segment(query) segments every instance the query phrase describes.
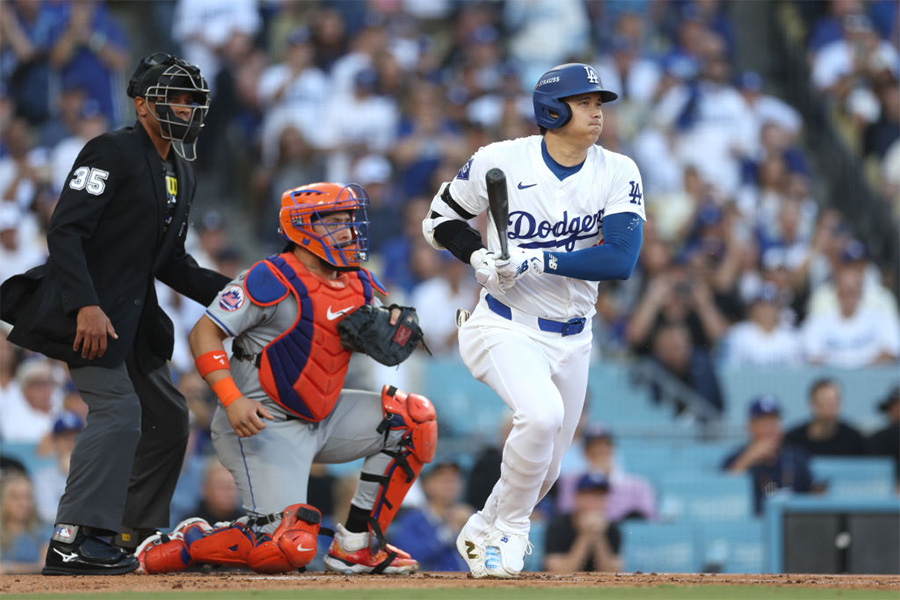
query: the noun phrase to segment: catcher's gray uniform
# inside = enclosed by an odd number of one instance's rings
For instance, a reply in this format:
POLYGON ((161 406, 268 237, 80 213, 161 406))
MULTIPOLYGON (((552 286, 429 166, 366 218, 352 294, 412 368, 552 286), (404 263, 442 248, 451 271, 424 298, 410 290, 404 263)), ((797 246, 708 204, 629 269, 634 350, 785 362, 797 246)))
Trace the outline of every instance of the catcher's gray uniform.
MULTIPOLYGON (((376 430, 383 417, 381 399, 379 393, 343 389, 332 412, 320 422, 312 423, 291 415, 267 396, 259 382, 257 369, 251 361, 232 356, 231 369, 236 385, 247 398, 262 402, 276 420, 266 422, 266 428, 249 438, 239 438, 229 423, 225 410, 218 405, 212 423, 212 440, 218 457, 234 476, 248 515, 265 515, 279 512, 291 504, 306 503, 309 472, 312 463, 343 463, 366 457, 361 471, 374 477, 382 475, 392 459, 381 450, 397 451, 403 430, 391 430, 387 437, 376 430)), ((227 335, 235 337, 232 348, 240 348, 237 353, 257 355, 274 339, 292 327, 297 320, 297 302, 291 293, 272 306, 260 306, 247 299, 243 286, 245 271, 219 294, 205 312, 227 335)), ((377 482, 362 480, 351 503, 361 508, 372 508, 380 486, 377 482)), ((270 532, 278 526, 276 521, 263 529, 270 532)))

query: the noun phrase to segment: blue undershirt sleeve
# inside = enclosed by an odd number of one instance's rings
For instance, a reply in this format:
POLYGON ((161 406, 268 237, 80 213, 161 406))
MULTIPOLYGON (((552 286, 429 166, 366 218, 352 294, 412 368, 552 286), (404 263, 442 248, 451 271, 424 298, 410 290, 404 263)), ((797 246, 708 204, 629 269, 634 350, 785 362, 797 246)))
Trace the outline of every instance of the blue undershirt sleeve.
POLYGON ((545 273, 592 281, 628 279, 635 268, 642 242, 642 218, 634 213, 626 212, 607 216, 602 221, 604 242, 600 245, 571 252, 545 252, 545 273), (555 269, 546 268, 555 263, 555 269))

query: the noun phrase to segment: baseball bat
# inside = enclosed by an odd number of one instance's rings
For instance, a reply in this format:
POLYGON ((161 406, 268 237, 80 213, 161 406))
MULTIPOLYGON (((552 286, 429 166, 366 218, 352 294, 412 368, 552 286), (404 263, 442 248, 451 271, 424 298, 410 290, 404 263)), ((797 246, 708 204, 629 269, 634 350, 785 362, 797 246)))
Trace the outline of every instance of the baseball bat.
POLYGON ((492 168, 485 174, 490 212, 495 223, 499 237, 501 252, 499 258, 504 260, 509 258, 507 233, 509 208, 508 203, 508 191, 505 173, 500 168, 492 168))

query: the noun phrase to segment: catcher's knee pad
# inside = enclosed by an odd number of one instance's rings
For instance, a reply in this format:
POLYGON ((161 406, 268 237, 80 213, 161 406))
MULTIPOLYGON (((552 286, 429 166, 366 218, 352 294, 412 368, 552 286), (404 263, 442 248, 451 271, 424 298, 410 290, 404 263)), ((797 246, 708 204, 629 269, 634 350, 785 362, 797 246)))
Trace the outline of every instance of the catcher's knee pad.
POLYGON ((402 429, 406 431, 401 439, 399 450, 388 452, 394 459, 388 466, 385 474, 377 479, 381 484, 371 515, 383 533, 393 519, 403 500, 425 463, 431 462, 434 456, 438 437, 436 415, 433 404, 423 396, 415 394, 407 394, 392 386, 383 386, 382 397, 384 419, 377 429, 387 436, 390 430, 402 429))
POLYGON ((272 539, 271 535, 263 533, 258 535, 257 544, 250 552, 247 559, 247 565, 254 571, 260 573, 283 573, 292 570, 293 567, 285 554, 272 539))
POLYGON ((192 557, 185 542, 180 536, 172 537, 165 534, 157 534, 148 538, 136 549, 135 554, 139 561, 141 573, 150 574, 172 573, 184 571, 192 562, 192 557))
POLYGON ((213 529, 198 539, 192 540, 186 540, 190 554, 194 562, 220 565, 239 566, 247 566, 247 560, 250 553, 256 545, 256 540, 252 531, 246 527, 242 521, 237 522, 213 529))

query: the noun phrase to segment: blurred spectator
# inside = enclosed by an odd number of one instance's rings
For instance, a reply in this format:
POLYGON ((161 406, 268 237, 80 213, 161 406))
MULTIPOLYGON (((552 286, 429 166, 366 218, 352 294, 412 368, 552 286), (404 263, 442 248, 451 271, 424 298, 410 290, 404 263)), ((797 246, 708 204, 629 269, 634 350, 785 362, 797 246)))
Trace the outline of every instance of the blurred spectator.
MULTIPOLYGON (((45 149, 50 150, 63 140, 77 134, 77 127, 80 121, 84 105, 88 98, 87 92, 80 82, 71 79, 61 81, 61 88, 54 109, 54 114, 41 125, 37 145, 45 149)), ((66 165, 67 172, 71 165, 66 165)))
POLYGON ((241 507, 236 485, 230 472, 213 456, 208 461, 202 484, 200 501, 194 510, 190 512, 190 516, 199 517, 204 519, 211 524, 224 521, 233 521, 243 516, 245 512, 241 507))
POLYGON ((898 307, 896 297, 880 281, 880 272, 870 260, 865 246, 857 240, 849 240, 839 251, 839 258, 832 268, 831 280, 815 289, 809 299, 808 314, 813 315, 835 312, 841 304, 838 296, 837 281, 842 277, 842 273, 848 273, 851 278, 862 278, 862 292, 861 305, 868 309, 897 315, 898 307))
POLYGON ((616 450, 614 437, 611 431, 602 426, 596 424, 586 427, 580 451, 584 454, 585 469, 579 473, 562 477, 558 484, 557 510, 566 514, 574 509, 574 500, 577 484, 585 474, 599 474, 605 477, 609 484, 605 504, 605 516, 611 522, 617 522, 627 519, 655 520, 657 516, 656 495, 652 487, 646 479, 626 471, 616 450))
POLYGON ((900 54, 889 42, 880 39, 870 20, 864 13, 849 14, 841 20, 843 38, 824 45, 815 55, 812 63, 811 80, 816 89, 830 97, 833 102, 842 108, 860 127, 878 119, 878 101, 872 89, 873 81, 879 77, 884 70, 897 77, 900 54))
POLYGON ((573 512, 558 515, 548 524, 545 545, 546 550, 545 565, 548 572, 582 572, 586 571, 613 572, 622 570, 622 563, 619 555, 622 534, 616 523, 608 519, 606 506, 609 498, 610 484, 606 476, 595 471, 584 475, 576 482, 573 512))
POLYGON ((20 226, 22 222, 22 214, 19 208, 9 203, 0 202, 0 282, 4 281, 15 274, 24 272, 33 267, 43 263, 47 256, 46 252, 31 239, 22 239, 23 230, 20 226))
POLYGON ((675 137, 675 151, 682 164, 695 166, 703 178, 723 194, 730 195, 737 191, 740 181, 740 159, 753 148, 755 123, 743 98, 731 84, 730 68, 722 39, 708 31, 703 37, 700 47, 702 52, 701 73, 696 80, 676 85, 663 96, 655 108, 655 121, 658 126, 675 137))
POLYGON ((765 93, 762 78, 756 71, 745 71, 738 76, 736 86, 754 119, 754 138, 760 138, 765 125, 773 123, 788 133, 792 142, 797 140, 802 128, 802 118, 799 112, 793 107, 779 98, 765 93))
POLYGON ((61 411, 55 419, 51 433, 50 441, 53 463, 38 470, 34 475, 34 494, 38 514, 41 520, 46 523, 54 523, 59 502, 64 492, 69 471, 71 454, 74 447, 77 434, 84 428, 83 418, 74 412, 61 411))
POLYGON ((436 254, 439 261, 439 272, 432 277, 423 281, 415 286, 410 297, 411 305, 416 307, 429 347, 435 355, 451 356, 457 354, 457 326, 455 316, 458 307, 471 311, 477 303, 479 288, 466 265, 448 253, 436 254))
POLYGON ((662 70, 655 61, 641 55, 640 50, 640 41, 623 35, 617 35, 612 38, 610 54, 600 54, 596 66, 596 70, 605 88, 618 91, 620 101, 643 108, 649 107, 652 101, 662 74, 662 70))
POLYGON ((388 153, 395 141, 399 116, 396 99, 377 94, 377 72, 370 67, 356 73, 351 93, 345 95, 331 94, 319 131, 321 135, 312 143, 328 152, 326 179, 330 181, 347 181, 351 172, 353 160, 370 153, 388 153))
POLYGON ((511 56, 521 64, 527 66, 527 71, 522 74, 523 81, 537 81, 540 74, 558 64, 570 62, 570 57, 582 56, 588 50, 590 41, 590 23, 584 2, 576 0, 532 0, 528 2, 505 2, 502 25, 509 34, 508 44, 511 56))
POLYGON ((66 21, 67 2, 39 2, 32 0, 15 0, 0 4, 0 72, 3 82, 9 85, 17 111, 34 124, 40 123, 48 117, 52 108, 51 85, 51 70, 47 56, 66 21))
POLYGON ((20 231, 24 241, 34 235, 37 230, 37 224, 31 212, 39 186, 49 182, 49 174, 47 169, 45 152, 34 150, 33 131, 25 119, 17 117, 7 124, 4 137, 6 153, 0 160, 0 205, 10 204, 17 207, 22 213, 20 231))
MULTIPOLYGON (((659 328, 654 335, 652 346, 652 359, 664 369, 667 373, 704 399, 715 413, 721 414, 724 410, 724 401, 713 365, 708 352, 694 346, 687 326, 680 323, 669 323, 659 328)), ((679 415, 686 406, 684 399, 679 399, 675 408, 679 415)), ((654 384, 654 394, 658 402, 661 398, 660 391, 654 384)))
POLYGON ((43 566, 46 547, 47 532, 39 520, 34 501, 32 484, 26 475, 11 472, 5 473, 0 485, 0 531, 4 532, 0 540, 0 574, 15 574, 40 573, 43 566))
POLYGON ((864 438, 858 430, 840 419, 841 401, 841 388, 836 380, 825 378, 814 381, 809 392, 809 403, 812 419, 789 430, 785 436, 785 442, 804 449, 812 456, 825 455, 861 455, 865 453, 865 445, 864 438))
POLYGON ((425 571, 466 571, 466 565, 456 550, 456 537, 471 513, 472 507, 460 502, 462 483, 459 464, 451 462, 437 462, 421 475, 421 483, 426 499, 425 505, 407 510, 399 514, 390 531, 390 542, 407 550, 413 558, 419 561, 421 569, 425 571))
POLYGON ((725 341, 722 364, 731 368, 779 366, 795 367, 802 364, 803 356, 799 332, 793 324, 784 322, 781 317, 783 307, 781 296, 775 283, 767 282, 761 285, 752 298, 748 311, 748 318, 732 326, 725 341))
POLYGON ((260 29, 261 22, 257 0, 178 0, 175 13, 173 39, 181 45, 184 60, 198 66, 200 70, 204 74, 213 94, 217 75, 222 67, 222 54, 226 45, 236 38, 253 38, 260 29))
POLYGON ((895 484, 897 484, 897 493, 900 494, 900 386, 895 386, 879 404, 878 408, 886 417, 887 423, 884 427, 872 433, 866 441, 867 451, 870 455, 891 457, 895 464, 895 484))
POLYGON ((76 81, 85 89, 88 99, 94 100, 99 106, 99 110, 113 124, 118 127, 126 121, 126 117, 118 100, 119 94, 117 85, 129 65, 128 38, 125 31, 110 14, 104 0, 80 0, 66 4, 68 18, 63 32, 55 42, 49 54, 50 63, 58 70, 64 80, 76 81))
POLYGON ((21 360, 22 349, 8 341, 7 337, 11 327, 4 322, 0 321, 0 406, 7 403, 9 398, 15 395, 19 395, 21 391, 15 376, 16 372, 21 360))
POLYGON ((427 255, 434 252, 420 252, 416 253, 415 249, 422 239, 421 230, 421 224, 429 209, 430 199, 423 197, 418 197, 409 201, 404 209, 401 231, 383 243, 379 252, 383 265, 381 272, 382 279, 392 295, 398 292, 409 295, 420 280, 413 265, 418 256, 428 260, 427 255))
POLYGON ((811 364, 845 368, 857 368, 880 364, 895 363, 900 355, 900 321, 896 311, 881 310, 862 304, 863 288, 863 272, 858 269, 842 269, 836 273, 835 287, 838 306, 836 310, 824 311, 810 315, 803 327, 803 345, 807 359, 811 364))
POLYGON ((736 474, 748 474, 752 477, 753 489, 754 511, 757 515, 762 514, 765 498, 784 488, 796 492, 811 492, 813 484, 812 476, 809 466, 809 457, 804 450, 784 443, 779 399, 770 394, 763 394, 753 399, 750 404, 748 414, 749 443, 726 458, 722 465, 723 470, 736 474))
POLYGON ((52 430, 55 412, 60 407, 62 399, 55 369, 48 359, 35 358, 22 363, 17 369, 16 376, 21 393, 5 395, 4 401, 0 406, 0 437, 7 442, 21 442, 37 444, 52 430))

